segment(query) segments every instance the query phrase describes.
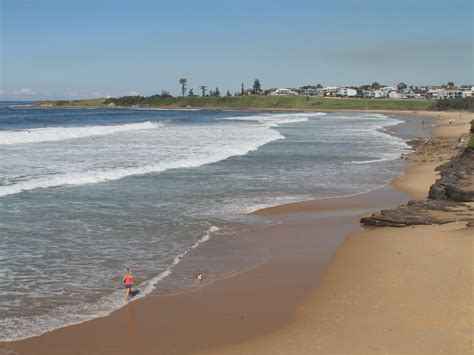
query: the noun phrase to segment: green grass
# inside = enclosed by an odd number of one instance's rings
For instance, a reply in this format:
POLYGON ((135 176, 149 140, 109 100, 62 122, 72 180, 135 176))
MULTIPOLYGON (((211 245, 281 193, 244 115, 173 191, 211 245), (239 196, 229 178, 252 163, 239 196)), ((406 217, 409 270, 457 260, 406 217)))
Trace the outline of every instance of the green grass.
POLYGON ((103 104, 105 100, 106 99, 100 98, 96 99, 74 100, 68 100, 46 101, 39 101, 38 100, 37 105, 42 106, 48 106, 52 105, 54 107, 97 107, 104 106, 103 104))
MULTIPOLYGON (((139 107, 175 107, 179 108, 188 107, 226 108, 241 109, 286 109, 303 110, 307 109, 316 110, 400 110, 428 110, 432 102, 427 100, 401 100, 379 99, 348 99, 318 98, 298 96, 252 96, 222 97, 170 97, 166 98, 157 96, 144 98, 137 100, 139 107)), ((97 107, 106 106, 103 99, 95 99, 91 100, 57 101, 45 101, 38 103, 43 105, 51 104, 55 107, 88 107, 93 106, 97 107)), ((120 99, 117 99, 118 106, 120 106, 120 99)))
POLYGON ((474 151, 474 120, 471 121, 470 136, 470 140, 469 140, 467 148, 470 150, 474 151))
POLYGON ((468 143, 468 149, 473 150, 474 150, 474 135, 471 135, 470 139, 468 143))

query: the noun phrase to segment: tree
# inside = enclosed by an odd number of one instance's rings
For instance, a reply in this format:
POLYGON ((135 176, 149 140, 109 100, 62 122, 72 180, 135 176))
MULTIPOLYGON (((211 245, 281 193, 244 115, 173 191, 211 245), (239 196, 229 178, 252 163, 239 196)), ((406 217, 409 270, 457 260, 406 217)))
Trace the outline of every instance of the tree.
POLYGON ((446 85, 447 89, 454 89, 455 85, 454 86, 454 82, 448 82, 446 85))
POLYGON ((179 80, 179 82, 182 88, 181 89, 183 98, 186 92, 187 80, 188 79, 183 78, 179 80))
POLYGON ((255 79, 254 81, 253 88, 253 92, 254 94, 258 94, 261 90, 261 85, 259 81, 259 79, 255 79))
POLYGON ((374 82, 371 84, 371 88, 374 90, 378 90, 380 88, 380 84, 378 82, 374 82))
POLYGON ((188 93, 188 96, 193 97, 194 95, 194 93, 193 88, 191 88, 188 93))
POLYGON ((215 95, 213 96, 220 97, 220 95, 221 95, 219 90, 217 86, 213 94, 215 95))
POLYGON ((214 96, 214 91, 212 90, 209 91, 209 96, 212 96, 210 97, 214 96))
POLYGON ((168 91, 164 90, 161 91, 161 96, 165 98, 168 97, 172 97, 168 91))
POLYGON ((228 97, 232 96, 229 90, 227 90, 226 95, 228 97))
POLYGON ((404 82, 400 82, 397 86, 397 90, 399 91, 403 90, 407 88, 407 86, 404 82))
POLYGON ((318 89, 320 89, 324 87, 320 84, 317 84, 316 87, 318 89))
POLYGON ((207 86, 203 85, 201 85, 200 88, 202 92, 202 95, 203 97, 207 95, 206 94, 207 86))
POLYGON ((244 95, 245 91, 243 81, 241 84, 241 95, 244 95))

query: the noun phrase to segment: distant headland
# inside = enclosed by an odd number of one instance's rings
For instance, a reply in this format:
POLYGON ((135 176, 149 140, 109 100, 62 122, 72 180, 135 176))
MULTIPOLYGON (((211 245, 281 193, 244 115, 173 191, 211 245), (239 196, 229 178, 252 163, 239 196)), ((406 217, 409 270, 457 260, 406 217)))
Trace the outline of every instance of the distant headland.
POLYGON ((195 95, 193 89, 187 89, 187 79, 179 80, 182 96, 172 96, 168 91, 162 90, 161 94, 157 94, 150 96, 126 96, 115 98, 108 97, 78 100, 60 100, 38 101, 36 106, 43 107, 92 107, 115 108, 158 108, 181 109, 203 108, 214 109, 263 109, 286 110, 395 110, 400 111, 433 110, 461 110, 474 111, 474 85, 463 85, 457 88, 452 82, 439 86, 408 87, 403 83, 399 83, 396 87, 381 85, 375 82, 370 85, 344 87, 336 86, 307 85, 299 88, 262 89, 259 80, 255 79, 253 87, 245 90, 243 83, 241 91, 232 95, 228 90, 225 95, 221 95, 219 89, 207 91, 207 86, 201 86, 201 95, 195 95))

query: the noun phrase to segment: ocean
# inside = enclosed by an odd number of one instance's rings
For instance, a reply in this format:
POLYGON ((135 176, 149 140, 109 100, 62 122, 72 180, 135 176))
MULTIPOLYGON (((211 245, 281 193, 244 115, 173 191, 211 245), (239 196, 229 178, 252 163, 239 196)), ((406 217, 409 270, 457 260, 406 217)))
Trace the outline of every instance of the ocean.
MULTIPOLYGON (((403 171, 404 163, 396 158, 409 149, 405 139, 428 134, 423 130, 394 135, 391 131, 402 122, 399 118, 374 113, 264 112, 213 110, 82 109, 39 109, 24 104, 0 103, 0 274, 2 281, 0 292, 0 341, 18 340, 108 314, 124 305, 122 275, 127 267, 132 268, 140 292, 135 299, 153 292, 166 293, 184 292, 195 285, 195 271, 175 272, 177 266, 211 239, 233 237, 241 230, 274 222, 247 213, 260 208, 290 202, 363 193, 381 187, 403 171)), ((264 255, 230 248, 220 254, 211 278, 218 278, 235 271, 235 259, 241 268, 264 255)))

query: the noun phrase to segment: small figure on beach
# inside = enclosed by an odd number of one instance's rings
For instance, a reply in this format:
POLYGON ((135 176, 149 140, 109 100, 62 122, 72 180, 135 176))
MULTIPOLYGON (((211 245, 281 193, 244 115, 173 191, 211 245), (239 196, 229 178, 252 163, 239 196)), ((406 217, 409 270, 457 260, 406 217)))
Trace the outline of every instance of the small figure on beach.
POLYGON ((126 290, 125 293, 125 300, 127 303, 130 299, 132 295, 132 287, 134 283, 133 277, 131 269, 127 268, 127 270, 123 278, 123 282, 126 290))
POLYGON ((203 275, 204 274, 200 273, 197 275, 197 279, 200 283, 203 279, 203 275))

